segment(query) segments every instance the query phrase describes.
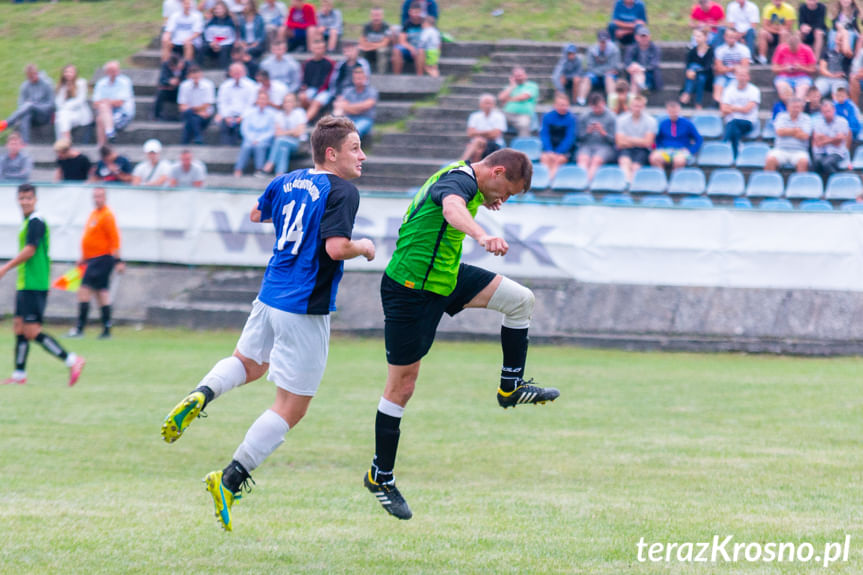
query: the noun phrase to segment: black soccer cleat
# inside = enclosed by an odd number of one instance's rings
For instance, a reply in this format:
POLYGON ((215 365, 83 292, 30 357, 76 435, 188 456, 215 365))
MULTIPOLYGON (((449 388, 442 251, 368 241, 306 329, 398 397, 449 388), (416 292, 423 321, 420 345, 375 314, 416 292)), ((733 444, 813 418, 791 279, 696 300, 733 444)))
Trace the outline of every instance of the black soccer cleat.
POLYGON ((544 404, 550 401, 554 401, 560 394, 559 390, 555 388, 544 388, 533 384, 533 379, 528 380, 521 380, 515 389, 509 392, 505 392, 498 388, 497 399, 500 406, 505 409, 509 407, 514 407, 519 404, 544 404))
POLYGON ((385 510, 390 514, 401 520, 407 520, 412 517, 412 513, 408 505, 396 486, 394 480, 386 483, 376 483, 371 478, 371 470, 364 475, 363 484, 374 495, 385 510))

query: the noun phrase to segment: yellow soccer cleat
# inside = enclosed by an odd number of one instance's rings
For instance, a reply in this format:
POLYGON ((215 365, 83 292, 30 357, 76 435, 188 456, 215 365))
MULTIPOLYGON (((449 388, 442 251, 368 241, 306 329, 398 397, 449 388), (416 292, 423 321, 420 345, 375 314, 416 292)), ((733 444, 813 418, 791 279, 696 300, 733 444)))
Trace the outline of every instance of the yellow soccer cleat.
POLYGON ((231 512, 231 507, 235 499, 239 499, 241 495, 231 493, 222 483, 223 470, 210 472, 204 479, 207 491, 209 492, 213 499, 217 521, 225 531, 232 531, 231 512))
POLYGON ((198 391, 194 391, 178 404, 174 408, 165 419, 161 429, 161 434, 165 442, 172 443, 179 439, 183 433, 196 418, 200 415, 206 400, 204 393, 198 391))

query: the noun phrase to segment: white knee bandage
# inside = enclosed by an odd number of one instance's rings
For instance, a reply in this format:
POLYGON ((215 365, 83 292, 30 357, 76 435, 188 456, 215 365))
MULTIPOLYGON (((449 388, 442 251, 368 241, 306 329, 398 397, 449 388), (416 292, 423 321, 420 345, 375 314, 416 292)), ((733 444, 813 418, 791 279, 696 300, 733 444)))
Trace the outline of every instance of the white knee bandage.
POLYGON ((504 313, 503 326, 513 329, 523 329, 529 327, 535 300, 535 296, 531 290, 503 276, 502 281, 488 302, 487 308, 504 313))

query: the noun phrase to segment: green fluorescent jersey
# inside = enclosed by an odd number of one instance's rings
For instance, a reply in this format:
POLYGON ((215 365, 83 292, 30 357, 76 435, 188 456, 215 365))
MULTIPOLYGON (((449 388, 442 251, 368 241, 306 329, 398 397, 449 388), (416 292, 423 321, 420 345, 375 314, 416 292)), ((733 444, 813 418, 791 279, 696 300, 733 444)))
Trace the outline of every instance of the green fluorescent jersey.
POLYGON ((19 231, 19 251, 28 245, 33 245, 36 249, 35 253, 29 260, 18 266, 18 272, 16 290, 31 290, 48 291, 50 287, 50 261, 49 257, 50 235, 48 227, 40 215, 35 212, 24 220, 19 231))
POLYGON ((416 194, 403 218, 394 254, 386 269, 387 276, 399 283, 413 289, 421 289, 445 296, 449 295, 455 287, 462 253, 462 243, 466 234, 449 225, 444 218, 442 208, 443 199, 446 195, 455 194, 463 198, 471 215, 475 217, 478 207, 485 201, 479 190, 475 175, 470 165, 463 161, 451 164, 443 168, 430 177, 416 194))

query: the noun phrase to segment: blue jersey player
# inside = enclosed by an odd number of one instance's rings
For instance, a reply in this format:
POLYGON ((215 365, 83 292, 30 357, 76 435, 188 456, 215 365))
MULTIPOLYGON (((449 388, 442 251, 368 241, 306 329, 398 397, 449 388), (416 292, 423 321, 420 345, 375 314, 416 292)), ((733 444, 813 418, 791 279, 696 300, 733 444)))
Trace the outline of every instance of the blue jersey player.
POLYGON ((348 181, 360 176, 365 158, 355 126, 349 119, 327 117, 318 122, 310 138, 315 168, 294 171, 275 178, 260 197, 250 216, 256 222, 272 222, 276 239, 260 290, 233 355, 218 362, 194 390, 169 413, 162 427, 162 437, 169 443, 175 442, 209 402, 235 387, 258 379, 269 371, 268 379, 276 384, 276 400, 253 424, 225 469, 209 473, 204 480, 214 501, 217 519, 225 530, 232 531, 231 506, 251 479, 250 475, 284 440, 286 433, 302 419, 319 385, 326 363, 329 339, 329 312, 335 310, 336 293, 343 269, 343 260, 361 256, 371 261, 375 255, 375 246, 370 239, 350 240, 359 202, 358 190, 348 181))

